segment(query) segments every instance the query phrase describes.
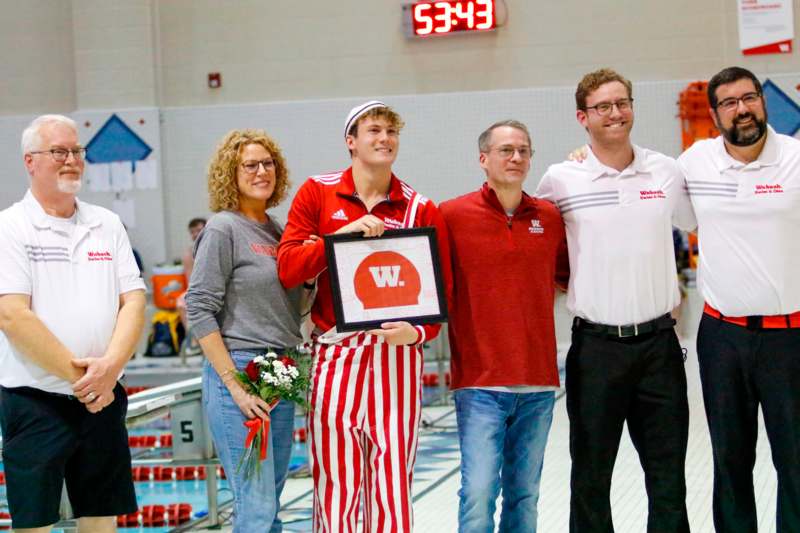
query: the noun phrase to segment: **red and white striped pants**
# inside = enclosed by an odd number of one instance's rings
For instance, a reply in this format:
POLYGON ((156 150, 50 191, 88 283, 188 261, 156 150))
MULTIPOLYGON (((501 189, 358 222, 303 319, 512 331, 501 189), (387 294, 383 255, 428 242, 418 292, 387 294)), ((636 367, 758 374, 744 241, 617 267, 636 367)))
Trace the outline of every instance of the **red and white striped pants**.
POLYGON ((360 333, 336 344, 315 343, 310 418, 311 466, 314 483, 314 531, 330 533, 355 532, 362 487, 364 497, 363 532, 411 532, 413 524, 411 489, 421 411, 421 395, 422 349, 417 346, 391 346, 376 336, 360 333))

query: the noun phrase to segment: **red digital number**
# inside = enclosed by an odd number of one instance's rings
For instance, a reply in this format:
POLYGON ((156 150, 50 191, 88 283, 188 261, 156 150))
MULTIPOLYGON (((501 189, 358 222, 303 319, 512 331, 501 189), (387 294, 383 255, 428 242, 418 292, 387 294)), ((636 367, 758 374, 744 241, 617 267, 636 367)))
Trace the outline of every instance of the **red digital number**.
POLYGON ((413 15, 415 26, 415 33, 418 35, 427 35, 431 33, 433 29, 433 20, 430 16, 425 14, 425 12, 430 10, 432 6, 429 4, 418 4, 414 6, 413 15), (422 28, 418 27, 419 24, 423 24, 422 28))
POLYGON ((460 19, 466 21, 466 25, 468 29, 474 29, 475 25, 475 16, 474 10, 475 6, 473 2, 469 1, 470 2, 459 2, 455 4, 454 9, 455 15, 460 19))
POLYGON ((441 10, 441 13, 434 17, 435 20, 442 23, 433 29, 437 33, 449 33, 452 28, 452 24, 450 12, 451 6, 449 2, 445 1, 439 1, 434 4, 434 7, 441 10))
POLYGON ((480 22, 475 25, 476 29, 490 29, 495 27, 494 14, 494 0, 475 0, 475 4, 479 6, 483 6, 484 10, 478 10, 475 14, 476 18, 483 17, 485 22, 480 22))
POLYGON ((445 34, 457 31, 482 30, 492 29, 496 27, 495 14, 495 0, 441 0, 433 2, 423 2, 413 4, 412 17, 412 24, 414 35, 423 36, 434 34, 445 34))

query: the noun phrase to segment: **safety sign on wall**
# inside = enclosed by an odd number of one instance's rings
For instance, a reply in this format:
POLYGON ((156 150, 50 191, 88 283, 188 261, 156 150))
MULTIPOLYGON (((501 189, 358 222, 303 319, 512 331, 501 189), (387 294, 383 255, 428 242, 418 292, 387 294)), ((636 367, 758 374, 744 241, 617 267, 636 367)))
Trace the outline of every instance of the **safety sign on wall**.
POLYGON ((740 47, 744 55, 773 54, 791 53, 793 48, 794 27, 793 14, 793 0, 738 0, 738 14, 740 47))

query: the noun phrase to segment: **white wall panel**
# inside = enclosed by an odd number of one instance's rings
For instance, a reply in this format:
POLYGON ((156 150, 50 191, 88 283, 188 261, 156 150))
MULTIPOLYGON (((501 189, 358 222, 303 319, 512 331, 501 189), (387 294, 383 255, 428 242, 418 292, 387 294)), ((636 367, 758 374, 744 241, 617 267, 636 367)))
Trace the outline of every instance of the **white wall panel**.
MULTIPOLYGON (((465 193, 480 186, 485 177, 477 162, 477 137, 490 123, 507 118, 519 119, 530 127, 536 152, 527 189, 532 191, 548 165, 562 160, 569 151, 585 142, 585 135, 575 118, 573 87, 401 96, 387 96, 383 99, 395 108, 407 123, 401 135, 401 147, 395 168, 397 175, 437 202, 465 193)), ((232 128, 262 127, 279 142, 288 161, 294 190, 310 175, 346 168, 349 164, 349 157, 343 142, 343 121, 350 108, 364 99, 342 99, 235 106, 167 108, 163 112, 164 162, 169 248, 174 256, 186 242, 185 224, 191 218, 207 211, 205 175, 208 162, 219 139, 232 128)), ((640 82, 635 88, 637 116, 634 137, 638 143, 675 156, 680 152, 680 134, 676 103, 678 94, 687 82, 640 82)), ((289 201, 275 209, 285 219, 289 201)))
POLYGON ((22 198, 29 185, 29 180, 27 172, 24 166, 20 143, 22 132, 34 117, 26 115, 0 117, 0 209, 4 209, 22 198))
MULTIPOLYGON (((587 142, 585 133, 575 119, 574 87, 565 87, 382 97, 405 119, 406 126, 401 135, 401 146, 395 169, 397 175, 437 202, 463 194, 480 186, 485 178, 477 162, 477 137, 490 123, 510 117, 528 124, 536 151, 526 189, 532 193, 548 165, 563 161, 568 151, 587 142)), ((335 99, 329 100, 272 103, 252 105, 168 108, 162 111, 167 245, 170 253, 176 256, 187 242, 185 226, 190 218, 208 212, 205 177, 207 165, 216 143, 232 128, 262 127, 279 142, 289 163, 294 192, 307 176, 347 168, 349 161, 342 134, 344 118, 351 107, 365 99, 335 99)), ((681 139, 677 105, 679 94, 691 80, 634 83, 635 124, 632 136, 635 143, 675 157, 681 153, 681 139)), ((768 76, 796 101, 800 73, 768 76)), ((288 200, 274 210, 284 220, 290 204, 288 200)))

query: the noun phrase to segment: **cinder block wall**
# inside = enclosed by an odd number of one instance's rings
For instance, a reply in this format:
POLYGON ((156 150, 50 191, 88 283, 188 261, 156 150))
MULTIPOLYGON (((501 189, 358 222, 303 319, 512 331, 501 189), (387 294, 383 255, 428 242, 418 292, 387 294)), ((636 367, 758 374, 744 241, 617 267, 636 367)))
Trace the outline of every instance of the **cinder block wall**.
MULTIPOLYGON (((0 115, 118 107, 205 105, 362 96, 377 94, 410 94, 571 85, 589 69, 609 64, 638 81, 703 78, 724 66, 737 63, 765 74, 800 71, 799 54, 743 57, 739 52, 736 4, 733 0, 676 0, 672 2, 622 2, 611 0, 543 2, 506 0, 509 16, 506 25, 488 34, 408 40, 402 32, 401 0, 305 0, 24 0, 0 0, 0 70, 0 115), (223 88, 208 90, 205 76, 214 70, 222 73, 223 88)), ((794 0, 795 14, 800 13, 800 0, 794 0)))

